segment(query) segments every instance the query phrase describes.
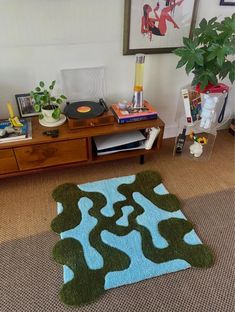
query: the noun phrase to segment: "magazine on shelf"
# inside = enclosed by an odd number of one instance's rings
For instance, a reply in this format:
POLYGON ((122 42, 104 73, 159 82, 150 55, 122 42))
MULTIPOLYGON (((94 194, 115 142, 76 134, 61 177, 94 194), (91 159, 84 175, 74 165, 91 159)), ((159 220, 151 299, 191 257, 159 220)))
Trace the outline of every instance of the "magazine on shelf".
POLYGON ((11 122, 8 120, 4 120, 0 121, 0 143, 7 143, 19 141, 32 139, 32 127, 31 120, 29 119, 20 119, 20 122, 24 125, 20 127, 12 127, 11 122), (12 131, 8 131, 5 135, 1 136, 3 134, 3 130, 4 130, 9 127, 11 130, 12 131))
POLYGON ((125 108, 126 109, 121 109, 118 104, 112 104, 111 106, 112 112, 113 110, 114 115, 120 125, 121 124, 131 122, 132 122, 155 119, 158 117, 157 111, 146 101, 144 101, 144 107, 141 109, 135 109, 130 105, 125 108))
POLYGON ((111 135, 109 135, 94 137, 94 141, 96 146, 97 151, 97 155, 102 155, 114 153, 122 151, 132 150, 145 148, 144 142, 146 138, 141 131, 138 130, 124 133, 119 133, 111 135))
POLYGON ((201 119, 202 103, 201 94, 198 92, 194 90, 186 89, 182 89, 181 91, 183 99, 185 112, 187 125, 192 126, 195 121, 201 119))

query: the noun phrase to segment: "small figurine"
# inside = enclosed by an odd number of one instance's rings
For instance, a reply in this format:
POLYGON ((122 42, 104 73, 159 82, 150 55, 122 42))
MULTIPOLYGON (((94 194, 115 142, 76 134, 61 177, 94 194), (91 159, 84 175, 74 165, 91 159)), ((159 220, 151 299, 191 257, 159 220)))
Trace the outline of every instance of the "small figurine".
POLYGON ((203 147, 202 144, 195 141, 191 146, 190 144, 189 150, 190 148, 190 153, 194 155, 194 157, 200 157, 203 151, 203 147))
POLYGON ((208 129, 212 126, 211 125, 215 118, 215 110, 216 104, 218 101, 218 97, 205 94, 204 97, 204 101, 205 99, 204 105, 202 109, 200 126, 201 128, 208 129))
POLYGON ((193 131, 191 131, 189 135, 189 138, 196 142, 197 142, 203 145, 207 144, 208 141, 206 137, 197 137, 193 131))
POLYGON ((0 130, 0 138, 4 138, 9 136, 11 134, 15 133, 19 133, 19 130, 16 128, 14 128, 10 126, 6 126, 5 128, 1 129, 0 130))
POLYGON ((7 104, 7 106, 9 114, 9 120, 11 123, 12 127, 22 127, 23 125, 19 120, 17 116, 14 116, 13 107, 12 109, 12 105, 9 101, 7 104))
POLYGON ((208 140, 204 137, 198 137, 193 133, 195 132, 191 132, 189 136, 190 138, 194 140, 194 143, 189 147, 190 151, 190 153, 194 155, 194 157, 200 157, 203 151, 203 145, 207 144, 208 140))

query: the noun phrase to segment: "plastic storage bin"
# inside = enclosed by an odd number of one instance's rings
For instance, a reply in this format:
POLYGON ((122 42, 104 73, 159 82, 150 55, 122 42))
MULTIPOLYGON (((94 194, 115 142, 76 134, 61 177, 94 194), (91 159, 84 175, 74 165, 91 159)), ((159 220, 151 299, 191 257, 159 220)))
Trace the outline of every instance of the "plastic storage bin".
POLYGON ((227 92, 202 94, 198 92, 189 85, 183 88, 182 87, 177 107, 176 119, 178 124, 178 129, 172 156, 176 157, 187 158, 199 161, 204 160, 208 160, 211 156, 216 138, 218 129, 226 122, 223 118, 225 111, 228 94, 227 92))

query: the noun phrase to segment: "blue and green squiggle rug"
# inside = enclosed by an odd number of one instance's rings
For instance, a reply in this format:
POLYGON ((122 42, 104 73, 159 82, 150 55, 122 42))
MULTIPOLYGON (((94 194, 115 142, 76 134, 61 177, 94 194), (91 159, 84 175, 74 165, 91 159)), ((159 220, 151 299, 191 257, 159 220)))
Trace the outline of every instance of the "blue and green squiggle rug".
POLYGON ((157 172, 145 171, 134 175, 94 182, 81 185, 65 184, 61 185, 54 190, 53 197, 57 203, 58 216, 52 221, 51 226, 54 231, 60 234, 61 240, 54 246, 53 253, 55 261, 63 265, 64 275, 64 284, 60 293, 61 300, 68 305, 83 305, 93 301, 103 294, 105 290, 171 272, 186 269, 192 266, 199 267, 210 267, 213 262, 213 257, 209 248, 203 244, 194 231, 191 223, 187 221, 180 209, 180 203, 176 196, 169 193, 161 182, 161 177, 157 172))

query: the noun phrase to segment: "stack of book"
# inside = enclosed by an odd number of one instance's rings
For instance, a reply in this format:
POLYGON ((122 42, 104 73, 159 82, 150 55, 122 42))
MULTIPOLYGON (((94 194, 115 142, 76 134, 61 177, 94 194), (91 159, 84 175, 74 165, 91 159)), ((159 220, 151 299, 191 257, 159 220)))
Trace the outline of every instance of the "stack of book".
POLYGON ((32 127, 31 120, 29 119, 20 119, 20 124, 21 122, 22 126, 16 127, 12 126, 10 121, 8 120, 1 120, 0 123, 0 143, 8 143, 18 141, 27 140, 32 139, 32 127))
POLYGON ((124 109, 120 108, 118 104, 113 104, 111 107, 115 117, 119 124, 122 124, 132 122, 147 120, 155 119, 159 116, 158 115, 155 109, 146 101, 144 101, 144 107, 142 108, 135 109, 130 105, 125 108, 124 109))

